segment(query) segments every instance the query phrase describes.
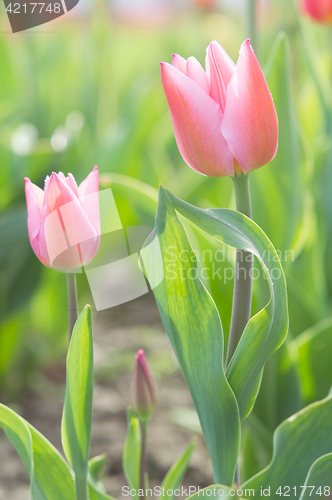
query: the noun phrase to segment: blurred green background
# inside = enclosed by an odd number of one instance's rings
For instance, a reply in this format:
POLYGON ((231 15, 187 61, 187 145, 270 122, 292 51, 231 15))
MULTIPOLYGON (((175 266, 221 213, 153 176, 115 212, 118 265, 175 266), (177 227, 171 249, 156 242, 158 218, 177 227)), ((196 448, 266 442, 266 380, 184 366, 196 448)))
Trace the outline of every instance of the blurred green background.
MULTIPOLYGON (((236 62, 241 43, 246 37, 244 2, 236 4, 199 0, 182 4, 163 2, 160 9, 136 1, 136 10, 98 0, 90 3, 81 0, 82 7, 55 22, 15 35, 10 34, 5 10, 1 7, 0 68, 0 392, 3 402, 20 402, 32 379, 46 366, 63 359, 67 344, 67 313, 65 279, 63 275, 43 267, 33 253, 28 240, 23 176, 42 187, 46 175, 53 171, 72 172, 80 183, 97 163, 104 188, 112 187, 123 226, 153 226, 156 207, 155 190, 160 182, 181 198, 200 207, 234 207, 232 183, 228 178, 207 178, 192 171, 183 161, 176 146, 169 112, 160 79, 159 61, 171 61, 171 53, 195 57, 204 65, 205 50, 211 40, 218 40, 236 62)), ((267 364, 255 410, 244 426, 243 443, 246 458, 242 464, 243 480, 263 467, 270 460, 272 432, 281 421, 305 405, 327 395, 332 385, 332 240, 332 165, 331 142, 332 120, 332 28, 315 24, 298 13, 297 1, 281 0, 259 1, 259 40, 258 55, 277 107, 280 129, 279 151, 273 163, 251 174, 253 218, 264 230, 280 254, 288 285, 290 314, 290 333, 287 341, 267 364)), ((204 263, 211 268, 211 279, 204 281, 217 303, 227 339, 232 299, 232 282, 212 279, 213 261, 204 263)), ((253 313, 268 301, 266 282, 262 279, 254 282, 253 313)), ((195 248, 216 249, 217 244, 188 225, 188 231, 195 248)), ((91 298, 84 274, 78 276, 81 307, 91 298)))

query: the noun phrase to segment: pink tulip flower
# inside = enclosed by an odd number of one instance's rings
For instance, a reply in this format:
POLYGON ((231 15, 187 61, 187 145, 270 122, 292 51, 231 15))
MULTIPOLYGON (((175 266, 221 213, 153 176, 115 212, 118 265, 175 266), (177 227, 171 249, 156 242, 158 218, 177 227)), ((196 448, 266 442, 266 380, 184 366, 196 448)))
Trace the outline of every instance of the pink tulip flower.
POLYGON ((332 0, 300 0, 301 7, 304 13, 310 16, 312 19, 321 23, 332 23, 332 0))
POLYGON ((248 172, 269 163, 275 156, 278 145, 278 120, 272 97, 257 59, 247 39, 242 45, 236 66, 221 46, 215 41, 208 46, 206 58, 206 72, 194 57, 190 57, 186 60, 174 54, 172 64, 161 63, 162 81, 170 110, 175 136, 180 153, 187 164, 197 172, 213 177, 232 176, 248 172))
POLYGON ((137 352, 135 359, 133 392, 133 408, 139 419, 144 422, 148 421, 156 409, 157 401, 157 392, 156 387, 145 357, 144 351, 142 349, 137 352))
POLYGON ((62 172, 46 177, 44 191, 32 183, 29 178, 25 178, 25 191, 28 215, 27 223, 30 242, 33 250, 37 257, 45 266, 67 272, 80 268, 90 262, 98 251, 100 240, 99 187, 99 169, 95 166, 93 170, 78 187, 72 173, 66 177, 62 172))

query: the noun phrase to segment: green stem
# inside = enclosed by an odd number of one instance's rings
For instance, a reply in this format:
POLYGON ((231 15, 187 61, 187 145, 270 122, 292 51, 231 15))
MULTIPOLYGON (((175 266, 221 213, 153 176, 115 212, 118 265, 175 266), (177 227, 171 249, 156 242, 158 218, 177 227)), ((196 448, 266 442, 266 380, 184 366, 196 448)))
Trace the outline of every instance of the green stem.
POLYGON ((75 478, 76 500, 89 500, 88 485, 87 478, 87 474, 80 476, 75 476, 75 478))
POLYGON ((247 0, 247 4, 246 23, 247 24, 246 29, 246 35, 251 41, 251 45, 258 56, 258 48, 257 25, 257 4, 256 0, 247 0))
MULTIPOLYGON (((226 362, 227 367, 235 351, 246 325, 250 319, 252 295, 252 275, 253 257, 251 253, 237 249, 236 254, 235 276, 233 297, 232 314, 226 362)), ((238 211, 251 218, 251 208, 249 182, 249 175, 240 175, 233 177, 233 180, 237 211, 238 211)))
POLYGON ((78 317, 78 300, 77 295, 76 274, 74 273, 66 273, 67 290, 68 304, 69 326, 69 341, 71 338, 72 332, 75 324, 78 317))
POLYGON ((146 449, 147 427, 147 422, 140 421, 141 435, 141 452, 140 473, 140 487, 143 491, 144 493, 142 497, 140 497, 144 500, 145 498, 145 483, 146 461, 146 449))

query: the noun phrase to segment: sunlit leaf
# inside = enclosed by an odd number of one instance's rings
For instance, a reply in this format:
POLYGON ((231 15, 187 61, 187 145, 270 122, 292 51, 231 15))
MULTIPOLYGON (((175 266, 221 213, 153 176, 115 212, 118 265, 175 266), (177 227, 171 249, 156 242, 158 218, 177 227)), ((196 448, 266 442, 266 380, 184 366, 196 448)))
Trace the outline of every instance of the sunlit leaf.
POLYGON ((326 397, 332 385, 332 318, 327 318, 304 332, 297 337, 291 342, 290 346, 295 356, 299 356, 299 365, 304 393, 309 403, 326 397))
MULTIPOLYGON (((130 408, 127 409, 127 434, 123 454, 123 470, 130 489, 135 489, 137 492, 140 487, 140 464, 141 456, 140 433, 139 420, 135 416, 130 408)), ((138 495, 135 495, 135 498, 139 499, 138 495)))
POLYGON ((195 440, 192 440, 181 456, 179 458, 173 465, 167 473, 165 477, 162 482, 161 487, 165 489, 166 495, 165 495, 168 500, 172 500, 174 498, 174 491, 179 487, 186 472, 194 449, 195 444, 195 440), (172 495, 168 495, 166 491, 171 490, 173 493, 172 495))
MULTIPOLYGON (((236 397, 239 406, 241 418, 245 418, 251 410, 257 394, 264 366, 269 357, 283 342, 288 330, 288 314, 286 285, 283 271, 277 254, 272 244, 260 228, 251 220, 240 213, 226 209, 212 209, 203 210, 188 204, 167 191, 167 194, 178 211, 196 225, 222 242, 230 246, 251 252, 262 262, 267 274, 271 297, 265 308, 251 318, 245 329, 227 370, 227 377, 236 397)), ((188 291, 188 296, 195 294, 200 301, 198 290, 188 291)))
POLYGON ((92 417, 93 373, 93 348, 92 329, 91 310, 90 306, 86 306, 80 315, 74 327, 67 357, 67 366, 66 391, 62 422, 62 439, 63 447, 67 458, 74 470, 76 476, 86 477, 88 470, 88 463, 90 444, 92 417))
POLYGON ((73 500, 75 497, 75 489, 73 475, 71 469, 53 445, 35 429, 23 419, 13 411, 5 406, 0 404, 0 426, 3 430, 19 454, 30 477, 31 496, 32 500, 73 500))
POLYGON ((326 497, 330 496, 332 483, 332 452, 315 461, 311 468, 306 479, 302 493, 299 500, 306 500, 320 498, 324 495, 326 497), (312 489, 313 485, 315 487, 312 489))
POLYGON ((320 402, 315 403, 289 418, 277 428, 274 437, 274 452, 272 461, 267 468, 246 482, 243 487, 255 489, 255 495, 259 494, 260 488, 270 488, 271 494, 269 498, 276 500, 281 497, 276 493, 279 487, 288 487, 292 489, 292 498, 299 498, 301 493, 300 485, 304 485, 310 469, 316 460, 323 456, 332 452, 332 422, 331 418, 332 404, 332 399, 328 398, 320 402), (297 488, 296 493, 293 488, 297 488))
POLYGON ((223 367, 224 349, 222 328, 218 312, 212 299, 198 277, 195 255, 182 225, 176 215, 169 193, 161 187, 159 193, 159 199, 155 230, 158 238, 151 243, 147 242, 142 254, 145 270, 151 285, 161 283, 153 290, 164 325, 178 359, 197 411, 213 465, 215 480, 230 485, 233 481, 238 453, 240 426, 237 402, 226 378, 223 367), (154 242, 159 241, 160 248, 154 242), (160 282, 163 274, 165 278, 160 282))

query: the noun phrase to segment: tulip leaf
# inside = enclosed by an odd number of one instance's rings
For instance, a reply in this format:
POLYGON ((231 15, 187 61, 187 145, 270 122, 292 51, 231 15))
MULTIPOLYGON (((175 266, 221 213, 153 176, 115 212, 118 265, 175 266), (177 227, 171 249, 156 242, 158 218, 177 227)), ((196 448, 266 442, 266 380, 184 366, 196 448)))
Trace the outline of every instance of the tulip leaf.
POLYGON ((107 495, 104 487, 100 479, 101 474, 102 475, 106 460, 107 457, 106 454, 102 454, 93 458, 89 460, 89 474, 88 478, 89 496, 89 500, 114 500, 112 496, 107 495))
MULTIPOLYGON (((285 338, 288 330, 288 316, 287 293, 284 275, 277 253, 273 246, 262 230, 251 220, 242 214, 228 209, 211 209, 203 210, 186 203, 167 191, 169 197, 172 201, 176 210, 199 227, 223 243, 252 253, 260 260, 266 271, 269 285, 271 298, 267 305, 249 321, 245 329, 227 370, 227 377, 236 397, 239 407, 242 420, 248 415, 251 410, 258 392, 263 369, 266 362, 273 352, 281 345, 285 338)), ((195 292, 198 301, 199 292, 188 290, 188 296, 195 292)), ((162 193, 164 188, 160 188, 162 193)))
POLYGON ((38 500, 73 500, 75 497, 75 489, 73 477, 71 469, 51 443, 23 419, 12 410, 0 403, 0 425, 20 456, 25 467, 30 477, 31 500, 38 500))
MULTIPOLYGON (((258 396, 255 403, 254 411, 256 415, 266 426, 271 433, 271 435, 279 424, 300 410, 305 406, 302 395, 302 388, 298 356, 292 356, 293 352, 290 347, 291 343, 288 337, 281 347, 270 358, 267 362, 264 369, 264 373, 258 396)), ((324 397, 328 394, 327 390, 324 397)))
MULTIPOLYGON (((285 486, 291 488, 293 498, 300 498, 302 485, 304 485, 310 469, 317 460, 324 455, 332 453, 332 422, 331 418, 332 406, 332 399, 328 398, 320 402, 316 402, 289 418, 278 427, 274 435, 274 451, 272 460, 269 466, 258 474, 244 483, 243 488, 253 488, 257 496, 261 488, 270 488, 270 499, 277 500, 280 496, 277 491, 281 486, 281 492, 285 486)), ((328 458, 311 469, 316 473, 313 477, 318 477, 318 470, 324 472, 325 466, 330 460, 328 458)), ((324 476, 328 480, 328 476, 324 476)))
POLYGON ((183 453, 179 458, 173 465, 169 470, 166 475, 162 482, 161 487, 165 489, 166 494, 162 497, 172 500, 175 496, 174 491, 179 487, 186 472, 195 446, 195 439, 193 439, 183 453), (172 495, 168 495, 166 491, 170 489, 173 493, 172 495))
POLYGON ((100 482, 100 478, 102 474, 104 469, 107 456, 106 454, 102 454, 90 459, 88 464, 89 466, 89 483, 101 491, 104 492, 105 490, 101 481, 100 482))
POLYGON ((96 488, 93 484, 92 486, 90 482, 89 484, 89 500, 115 500, 114 498, 96 488))
POLYGON ((195 405, 213 465, 215 481, 231 485, 233 481, 239 449, 240 423, 237 402, 226 378, 223 366, 224 352, 223 332, 219 315, 212 299, 198 277, 194 253, 183 226, 176 216, 173 203, 167 190, 161 187, 159 191, 159 199, 155 230, 158 239, 146 243, 141 254, 146 274, 152 287, 154 283, 161 283, 153 289, 162 320, 175 352, 195 405), (164 279, 160 282, 160 275, 164 271, 164 279), (159 241, 159 247, 154 243, 159 241))
POLYGON ((93 378, 93 346, 92 331, 91 310, 90 306, 86 306, 80 315, 74 327, 67 357, 67 371, 65 400, 62 419, 62 442, 64 451, 69 462, 72 466, 76 476, 82 477, 86 477, 88 470, 88 462, 90 443, 92 416, 93 378))
POLYGON ((310 328, 298 336, 291 342, 290 347, 299 358, 299 365, 303 389, 308 402, 312 402, 326 397, 332 385, 332 317, 329 317, 310 328))
MULTIPOLYGON (((127 434, 123 454, 123 470, 130 489, 138 490, 140 486, 140 464, 141 456, 140 433, 139 420, 135 416, 130 408, 127 409, 127 434)), ((135 495, 135 498, 139 499, 138 495, 135 495)))
POLYGON ((316 460, 310 469, 306 480, 304 485, 308 488, 304 488, 300 497, 300 500, 307 500, 311 499, 320 498, 323 496, 330 496, 331 488, 325 488, 332 485, 332 452, 316 460), (312 486, 315 486, 314 490, 312 490, 312 486))

